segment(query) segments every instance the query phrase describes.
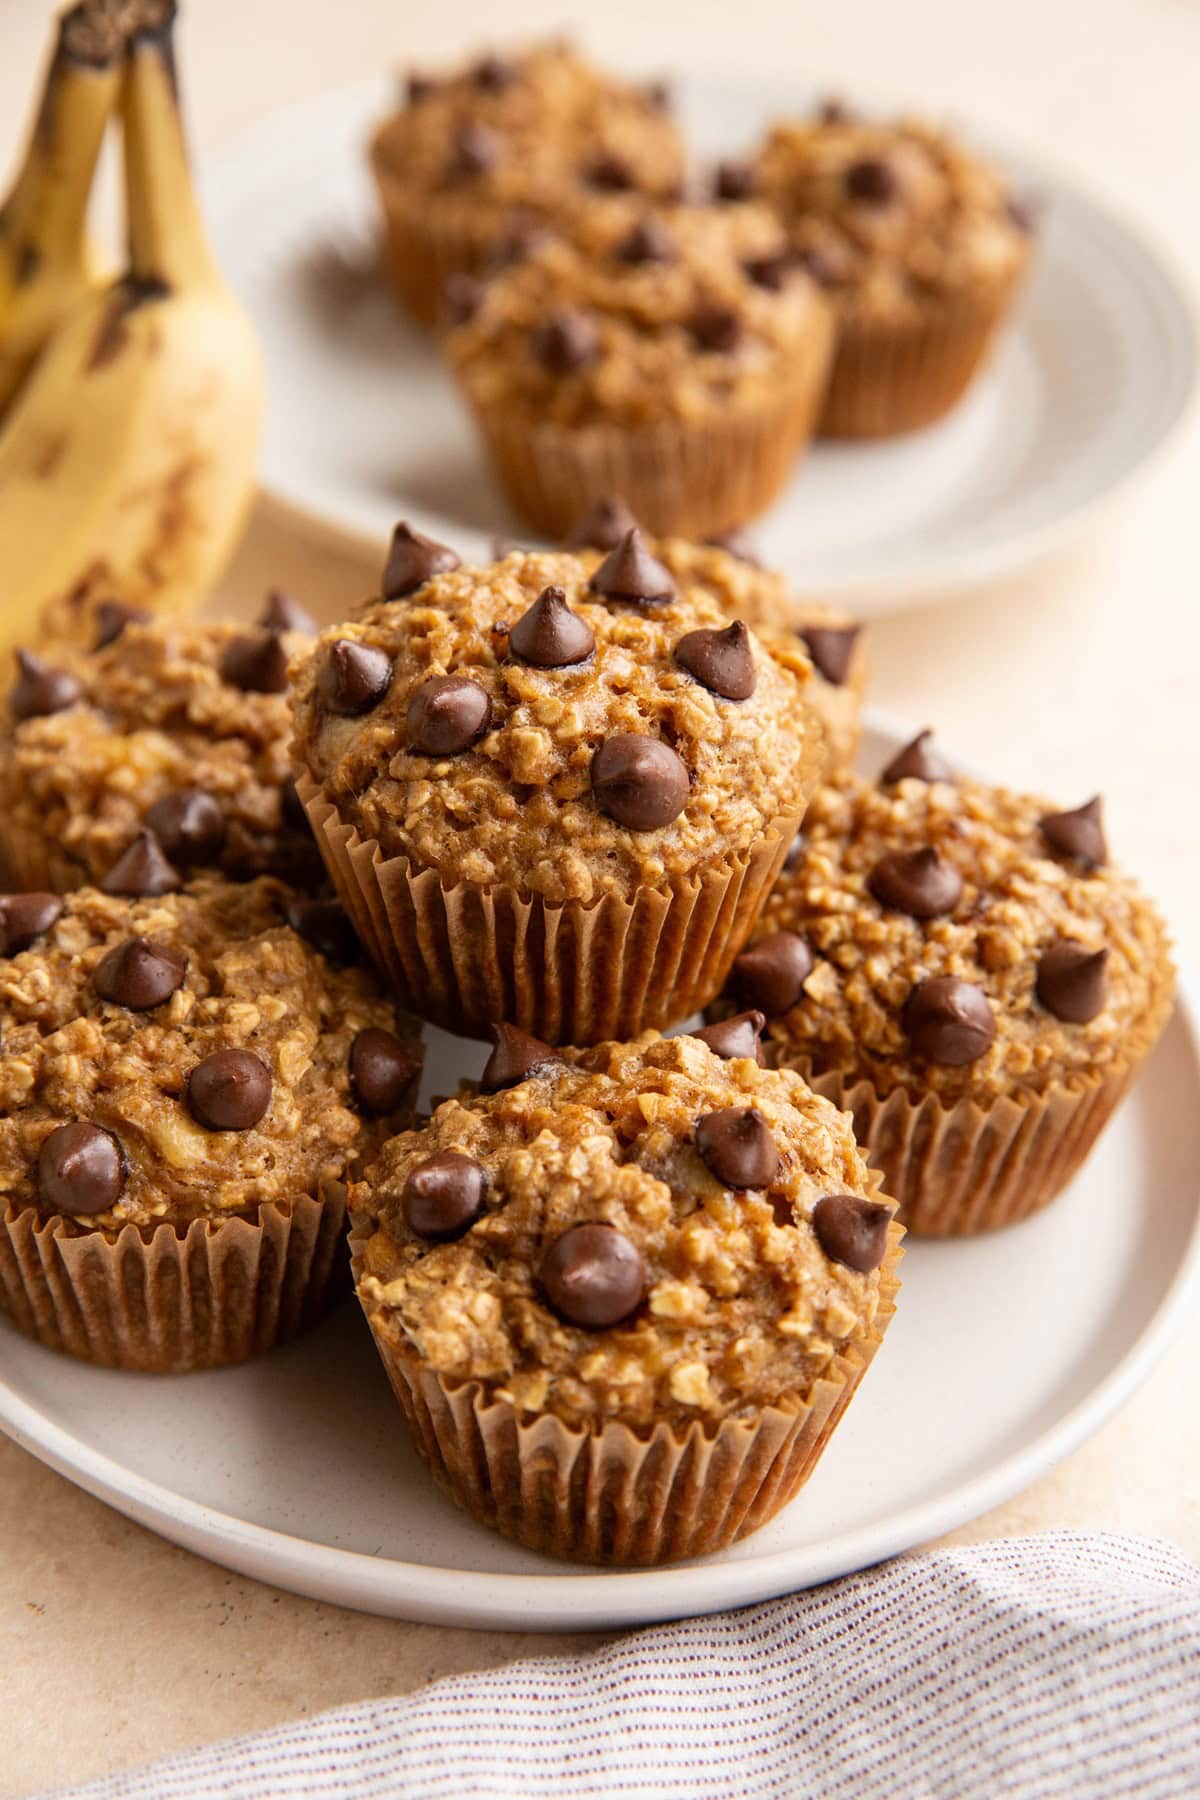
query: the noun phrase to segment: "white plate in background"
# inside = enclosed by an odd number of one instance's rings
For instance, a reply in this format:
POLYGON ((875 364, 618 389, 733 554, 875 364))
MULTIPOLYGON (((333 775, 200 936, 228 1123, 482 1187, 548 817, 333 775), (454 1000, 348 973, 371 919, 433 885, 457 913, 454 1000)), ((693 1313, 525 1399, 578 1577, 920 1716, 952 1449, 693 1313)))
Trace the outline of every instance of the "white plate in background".
MULTIPOLYGON (((715 1557, 663 1570, 611 1571, 556 1563, 515 1546, 468 1519, 440 1494, 415 1454, 357 1307, 350 1301, 314 1333, 257 1363, 188 1377, 134 1376, 82 1365, 27 1342, 0 1320, 0 1428, 77 1484, 164 1536, 241 1573, 326 1601, 405 1618, 482 1628, 579 1629, 620 1626, 743 1605, 862 1567, 955 1528, 1030 1484, 1097 1429, 1145 1377, 1200 1288, 1200 1066, 1195 1015, 1183 1001, 1136 1087, 1071 1189, 1039 1216, 1005 1232, 957 1242, 908 1241, 898 1311, 882 1348, 807 1488, 764 1529, 715 1557)), ((480 1071, 485 1048, 432 1031, 423 1098, 480 1071)), ((863 766, 875 770, 911 733, 877 723, 867 732, 863 766)))
MULTIPOLYGON (((990 367, 950 420, 929 430, 885 445, 819 444, 755 531, 766 553, 803 591, 848 597, 865 613, 939 597, 1012 571, 1065 542, 1163 446, 1185 414, 1197 384, 1197 329, 1185 287, 1140 232, 1067 176, 988 137, 986 148, 1045 209, 1035 266, 1013 324, 990 367)), ((492 534, 522 532, 490 477, 481 449, 428 337, 407 321, 373 268, 375 205, 363 153, 370 127, 390 105, 391 84, 379 81, 332 93, 273 116, 207 167, 202 186, 219 259, 259 327, 267 358, 271 395, 262 469, 264 494, 299 524, 376 561, 395 521, 402 515, 474 559, 485 555, 492 534)), ((682 77, 675 88, 679 116, 690 141, 704 158, 751 143, 770 119, 805 110, 812 96, 801 88, 774 89, 682 77)))

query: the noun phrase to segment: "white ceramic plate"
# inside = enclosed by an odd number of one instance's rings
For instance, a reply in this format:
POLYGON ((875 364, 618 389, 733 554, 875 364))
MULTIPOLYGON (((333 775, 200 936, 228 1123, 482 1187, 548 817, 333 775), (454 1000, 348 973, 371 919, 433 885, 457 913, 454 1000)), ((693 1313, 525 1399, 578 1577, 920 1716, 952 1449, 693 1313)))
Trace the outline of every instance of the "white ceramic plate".
MULTIPOLYGON (((993 142, 987 148, 1046 209, 1036 265, 1015 322, 988 371, 950 420, 921 434, 879 446, 822 445, 802 464, 783 497, 755 529, 766 553, 803 590, 851 596, 863 612, 935 597, 1006 572, 1057 546, 1161 447, 1185 413, 1197 381, 1196 330, 1186 292, 1156 251, 1100 201, 1035 159, 993 142)), ((477 558, 493 533, 521 532, 488 474, 470 425, 427 337, 406 321, 373 271, 374 203, 362 155, 371 124, 389 107, 389 86, 372 82, 276 115, 208 169, 204 195, 220 260, 257 321, 268 359, 271 397, 262 472, 265 493, 301 524, 332 536, 374 560, 401 515, 477 558)), ((705 158, 752 142, 770 118, 804 110, 810 96, 793 86, 777 91, 684 79, 676 94, 688 138, 705 158)))
MULTIPOLYGON (((81 1365, 30 1344, 0 1322, 0 1427, 70 1479, 165 1536, 240 1572, 331 1602, 408 1618, 469 1626, 532 1629, 612 1627, 742 1605, 865 1566, 949 1530, 1022 1489, 1095 1431, 1146 1375, 1200 1284, 1200 1056, 1193 1013, 1182 1003, 1137 1087, 1074 1186, 1042 1215, 1005 1233, 960 1243, 908 1242, 900 1306, 882 1350, 807 1489, 761 1532, 715 1558, 656 1572, 583 1571, 524 1551, 470 1521, 439 1493, 415 1456, 358 1310, 352 1301, 308 1338, 258 1363, 182 1379, 130 1376, 81 1365)), ((480 1071, 485 1048, 433 1032, 424 1098, 480 1071)), ((868 733, 863 765, 874 770, 910 733, 877 727, 868 733)))

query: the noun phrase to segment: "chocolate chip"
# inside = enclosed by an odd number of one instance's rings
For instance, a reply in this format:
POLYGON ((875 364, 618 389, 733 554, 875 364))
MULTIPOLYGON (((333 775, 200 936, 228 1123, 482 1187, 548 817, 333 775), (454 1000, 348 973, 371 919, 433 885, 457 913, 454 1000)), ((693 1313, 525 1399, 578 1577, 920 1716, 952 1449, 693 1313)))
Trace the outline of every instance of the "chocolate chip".
POLYGON ((591 784, 598 808, 618 824, 636 832, 663 828, 677 818, 688 802, 690 785, 687 769, 675 751, 661 740, 637 733, 616 733, 609 737, 594 754, 591 767, 591 784))
POLYGON ((667 264, 673 261, 676 253, 674 241, 661 222, 651 215, 636 224, 618 244, 615 253, 618 260, 633 266, 645 264, 667 264))
POLYGON ((616 496, 602 498, 587 512, 578 519, 564 541, 564 547, 569 549, 590 548, 609 550, 615 549, 630 532, 637 529, 637 521, 624 500, 616 496))
POLYGON ((846 168, 843 178, 846 193, 852 200, 866 205, 879 206, 890 204, 898 195, 899 185, 895 172, 887 162, 877 157, 864 157, 853 162, 846 168))
POLYGON ((453 329, 469 322, 478 313, 486 291, 485 284, 470 274, 459 271, 448 275, 441 289, 441 315, 446 327, 453 329))
POLYGON ((486 92, 498 94, 514 84, 519 79, 519 70, 513 62, 494 55, 489 55, 479 59, 472 72, 472 77, 477 87, 486 92))
POLYGON ((0 956, 13 956, 31 947, 36 940, 52 928, 63 912, 64 902, 58 895, 46 892, 29 892, 0 895, 0 956))
POLYGON ((843 246, 831 242, 822 246, 810 245, 798 248, 795 253, 795 261, 820 288, 827 289, 837 288, 848 282, 853 274, 853 261, 849 251, 843 246))
POLYGON ((713 693, 730 700, 741 701, 750 697, 756 688, 756 672, 749 630, 742 621, 736 621, 724 629, 699 629, 686 634, 676 643, 673 653, 674 660, 701 685, 713 693))
POLYGON ((956 868, 942 857, 933 846, 922 846, 911 851, 898 851, 887 853, 877 861, 870 873, 868 884, 870 892, 885 907, 924 920, 946 915, 954 910, 962 896, 963 882, 956 868))
POLYGON ((93 986, 102 999, 134 1011, 147 1011, 164 1004, 181 986, 185 978, 187 966, 186 959, 171 948, 140 936, 125 940, 108 952, 93 973, 93 986))
POLYGON ((183 882, 179 872, 167 858, 154 831, 145 826, 98 884, 107 894, 134 897, 155 897, 176 890, 183 882))
POLYGON ((645 605, 668 603, 675 598, 675 583, 669 570, 651 555, 638 528, 632 527, 594 572, 588 586, 606 599, 645 605))
POLYGON ((753 541, 745 531, 738 527, 725 532, 710 535, 703 540, 704 544, 710 547, 722 550, 727 554, 752 567, 761 569, 765 566, 753 541))
POLYGON ((475 177, 488 173, 501 160, 504 144, 499 133, 479 121, 468 121, 459 130, 455 139, 452 170, 456 175, 475 177))
POLYGON ((90 1123, 79 1121, 58 1126, 44 1141, 37 1160, 37 1182, 41 1200, 49 1211, 72 1217, 92 1215, 109 1210, 119 1201, 126 1177, 121 1149, 111 1133, 90 1123))
POLYGON ((734 1015, 729 1018, 697 1030, 694 1035, 708 1046, 714 1054, 728 1060, 747 1058, 764 1065, 765 1061, 760 1040, 767 1020, 761 1011, 751 1010, 734 1015))
POLYGON ((603 153, 588 164, 584 171, 584 180, 592 187, 602 191, 615 192, 627 191, 634 186, 632 171, 624 159, 612 153, 603 153))
POLYGON ((749 198, 757 192, 757 178, 755 168, 748 162, 733 160, 725 160, 718 163, 713 177, 713 198, 719 201, 738 202, 749 198))
POLYGON ((775 1138, 761 1113, 750 1107, 728 1107, 703 1115, 696 1124, 696 1147, 703 1161, 713 1175, 727 1187, 741 1191, 768 1187, 779 1172, 780 1158, 775 1138))
POLYGON ((1037 216, 1035 208, 1028 200, 1012 195, 1005 200, 1005 213, 1010 223, 1025 235, 1032 235, 1037 229, 1037 216))
POLYGON ((149 622, 151 615, 147 610, 116 601, 104 601, 97 606, 95 615, 97 633, 91 647, 93 652, 98 652, 114 643, 128 624, 141 624, 149 622))
POLYGON ((429 98, 435 91, 438 84, 431 78, 414 72, 407 76, 405 86, 406 97, 409 105, 418 105, 429 98))
POLYGON ((1044 815, 1039 822, 1041 833, 1049 847, 1060 854, 1078 860, 1086 870, 1104 865, 1109 857, 1102 822, 1102 804, 1099 796, 1095 796, 1078 809, 1044 815))
POLYGON ((486 1191, 486 1179, 483 1169, 473 1158, 458 1150, 437 1153, 412 1169, 405 1183, 402 1198, 404 1217, 409 1227, 416 1235, 434 1242, 447 1241, 458 1237, 473 1224, 483 1211, 486 1191))
POLYGON ((307 831, 309 827, 306 811, 299 797, 296 779, 290 776, 281 784, 280 793, 281 816, 283 825, 292 830, 307 831))
POLYGON ((733 309, 717 306, 704 306, 694 311, 688 322, 688 328, 695 343, 704 351, 716 353, 729 353, 735 349, 741 338, 742 326, 738 315, 733 309))
POLYGON ((730 986, 736 994, 770 1018, 783 1014, 799 1003, 803 996, 804 985, 814 966, 813 954, 806 940, 796 932, 780 931, 762 938, 741 952, 732 964, 730 986))
POLYGON ((381 701, 391 684, 393 673, 392 662, 383 650, 345 638, 335 640, 329 647, 317 679, 318 692, 327 710, 341 716, 357 716, 369 711, 381 701))
POLYGON ((851 666, 854 650, 862 629, 858 624, 843 627, 817 626, 802 628, 798 634, 808 651, 815 668, 831 685, 840 686, 845 683, 851 666))
POLYGON ((190 1111, 197 1122, 208 1129, 242 1131, 251 1128, 264 1116, 271 1102, 273 1085, 271 1073, 257 1055, 247 1050, 228 1049, 213 1053, 194 1067, 188 1079, 187 1094, 190 1111))
POLYGON ((893 1214, 888 1206, 852 1194, 838 1194, 821 1198, 813 1209, 812 1224, 820 1246, 830 1260, 863 1274, 871 1272, 882 1264, 887 1248, 889 1227, 893 1214))
POLYGON ((330 899, 308 899, 291 896, 284 905, 284 914, 287 924, 300 936, 329 961, 343 965, 353 964, 360 959, 361 947, 351 920, 338 901, 330 899))
POLYGON ((672 91, 670 86, 665 80, 659 79, 646 84, 643 91, 646 102, 653 110, 663 112, 670 111, 672 104, 672 91))
POLYGON ((915 1053, 927 1060, 951 1066, 963 1066, 981 1057, 993 1042, 996 1032, 995 1019, 986 996, 979 987, 955 977, 938 976, 925 980, 914 987, 904 1005, 901 1023, 915 1053))
POLYGON ((316 620, 297 600, 275 589, 269 595, 263 610, 257 622, 262 629, 269 631, 315 634, 318 628, 316 620))
POLYGON ((372 1115, 383 1116, 396 1112, 409 1096, 414 1078, 419 1071, 420 1063, 412 1048, 391 1032, 373 1027, 359 1031, 352 1042, 349 1059, 349 1073, 354 1092, 361 1107, 372 1115))
POLYGON ((624 1234, 605 1222, 589 1222, 570 1227, 552 1243, 541 1261, 540 1284, 556 1314, 573 1324, 592 1330, 614 1327, 630 1316, 643 1299, 646 1282, 645 1265, 640 1251, 624 1234))
POLYGON ((518 218, 495 243, 490 260, 495 267, 505 267, 524 260, 553 240, 556 234, 546 222, 535 218, 525 219, 518 218))
POLYGON ((251 635, 239 636, 230 641, 221 657, 220 674, 225 682, 243 691, 264 694, 282 694, 288 689, 288 655, 276 630, 264 630, 251 635))
POLYGON ((168 857, 182 866, 213 863, 219 856, 227 837, 226 820, 220 805, 208 792, 197 788, 185 788, 165 793, 147 810, 143 823, 154 832, 168 857))
POLYGON ((437 575, 453 572, 461 567, 461 560, 453 550, 413 529, 407 522, 401 521, 394 529, 381 584, 382 597, 389 602, 409 596, 437 575))
POLYGON ((562 1059, 553 1047, 507 1023, 500 1023, 490 1027, 494 1046, 480 1078, 481 1091, 488 1094, 509 1088, 535 1076, 549 1067, 560 1063, 562 1059))
POLYGON ((18 677, 10 691, 9 702, 14 719, 20 721, 51 715, 69 708, 83 696, 83 683, 68 671, 50 665, 37 655, 25 650, 17 650, 18 677))
POLYGON ((893 785, 905 779, 915 779, 929 784, 936 781, 954 782, 955 774, 950 764, 933 746, 933 730, 925 729, 904 746, 887 765, 880 776, 881 785, 893 785))
POLYGON ((743 271, 751 282, 765 291, 777 293, 783 291, 790 277, 794 275, 798 266, 795 257, 783 252, 746 259, 742 265, 743 271))
POLYGON ((470 748, 489 728, 492 710, 490 698, 480 685, 465 676, 443 675, 429 678, 417 687, 409 701, 407 716, 410 752, 440 757, 456 755, 470 748))
POLYGON ((1061 1021, 1078 1024, 1087 1023, 1103 1010, 1107 999, 1106 966, 1109 952, 1106 948, 1090 951, 1077 943, 1061 940, 1045 949, 1039 960, 1036 979, 1037 997, 1043 1007, 1061 1021))
POLYGON ((561 587, 548 586, 514 625, 509 635, 509 650, 521 661, 539 668, 557 668, 579 664, 591 656, 595 647, 595 635, 586 621, 567 606, 565 592, 561 587))
POLYGON ((824 125, 839 125, 849 123, 852 117, 851 110, 840 97, 832 96, 822 101, 817 109, 816 115, 818 122, 824 125))
POLYGON ((600 337, 594 321, 585 314, 574 310, 562 309, 555 312, 532 332, 530 341, 533 355, 549 374, 562 375, 578 372, 596 360, 600 354, 600 337))

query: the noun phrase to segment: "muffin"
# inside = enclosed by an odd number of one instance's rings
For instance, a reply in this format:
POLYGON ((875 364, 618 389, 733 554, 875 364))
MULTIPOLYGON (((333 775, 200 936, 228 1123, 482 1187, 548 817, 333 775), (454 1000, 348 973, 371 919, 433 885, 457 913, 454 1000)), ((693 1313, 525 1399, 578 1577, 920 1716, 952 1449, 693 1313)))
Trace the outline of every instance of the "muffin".
POLYGON ((101 610, 91 648, 56 645, 43 656, 19 651, 17 678, 0 713, 0 836, 17 886, 65 892, 86 883, 101 883, 143 831, 151 830, 179 878, 201 870, 218 871, 236 880, 270 873, 302 886, 320 877, 320 860, 294 792, 288 750, 287 672, 289 656, 310 646, 316 625, 295 603, 275 595, 254 628, 225 622, 152 621, 118 606, 101 610))
POLYGON ((333 965, 315 946, 335 944, 329 903, 300 902, 269 877, 238 885, 207 876, 183 892, 122 898, 87 886, 64 898, 47 893, 0 896, 0 1307, 29 1337, 88 1361, 143 1371, 181 1372, 240 1361, 291 1337, 322 1314, 340 1258, 348 1178, 360 1154, 375 1152, 388 1132, 409 1125, 421 1058, 417 1030, 380 997, 363 970, 333 965))
POLYGON ((488 54, 447 77, 409 76, 400 110, 379 125, 370 145, 370 161, 382 208, 389 271, 402 301, 424 325, 436 322, 448 282, 493 267, 548 224, 569 231, 595 201, 618 192, 660 199, 678 195, 684 175, 683 151, 662 84, 634 87, 602 74, 565 43, 550 43, 513 56, 488 54))
POLYGON ((486 568, 447 567, 452 552, 399 527, 379 600, 324 636, 295 673, 295 752, 301 796, 336 890, 403 1004, 449 1029, 481 1037, 500 1019, 555 1042, 592 1043, 683 1019, 713 996, 764 902, 815 782, 823 742, 808 699, 812 669, 799 644, 765 648, 702 589, 680 586, 633 531, 608 558, 518 552, 486 568))
POLYGON ((855 1143, 850 1122, 791 1072, 763 1070, 754 1058, 754 1023, 738 1022, 704 1041, 682 1036, 559 1054, 502 1027, 480 1091, 443 1102, 425 1128, 393 1137, 352 1194, 352 1258, 359 1299, 417 1444, 439 1482, 475 1518, 540 1552, 606 1564, 657 1564, 718 1550, 767 1522, 806 1482, 877 1348, 893 1312, 900 1232, 855 1143))
POLYGON ((1098 799, 1065 813, 1038 799, 955 777, 925 732, 894 759, 876 785, 846 773, 816 793, 805 820, 802 852, 779 880, 754 941, 733 966, 728 1004, 763 1010, 769 1060, 802 1071, 819 1091, 853 1113, 860 1142, 913 1233, 960 1235, 1017 1221, 1053 1200, 1080 1167, 1169 1016, 1174 981, 1167 932, 1153 905, 1108 859, 1098 799))
POLYGON ((517 512, 544 535, 560 539, 584 510, 611 492, 626 496, 649 531, 698 539, 752 519, 775 498, 811 437, 828 375, 833 317, 821 289, 788 253, 784 233, 769 211, 756 207, 647 209, 623 201, 594 209, 569 242, 550 239, 484 286, 445 341, 445 352, 484 437, 498 480, 517 512))
POLYGON ((970 386, 1011 307, 1030 259, 1032 219, 1000 174, 963 149, 951 136, 916 122, 869 123, 834 107, 813 121, 782 123, 772 130, 749 172, 752 189, 777 210, 806 266, 824 286, 838 313, 837 346, 820 426, 822 434, 853 439, 888 437, 930 424, 945 415, 970 386))
MULTIPOLYGON (((785 576, 765 567, 746 533, 735 531, 714 536, 699 545, 677 537, 654 541, 649 547, 680 583, 699 586, 711 593, 728 617, 741 619, 762 635, 778 629, 798 635, 814 667, 810 698, 825 733, 827 773, 853 763, 861 734, 861 714, 867 683, 866 634, 857 620, 840 609, 794 595, 785 576)), ((624 502, 609 496, 576 522, 567 538, 568 547, 612 550, 636 520, 624 502)))

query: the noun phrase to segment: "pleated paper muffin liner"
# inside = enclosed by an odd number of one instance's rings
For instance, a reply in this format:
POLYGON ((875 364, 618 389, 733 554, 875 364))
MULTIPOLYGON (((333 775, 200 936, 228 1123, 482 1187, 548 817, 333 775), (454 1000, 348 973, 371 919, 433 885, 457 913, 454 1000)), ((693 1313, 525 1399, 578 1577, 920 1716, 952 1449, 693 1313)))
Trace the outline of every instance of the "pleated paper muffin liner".
POLYGON ((60 1216, 46 1218, 33 1208, 6 1208, 0 1218, 0 1308, 24 1334, 47 1346, 92 1363, 142 1372, 181 1373, 242 1362, 291 1339, 321 1318, 345 1268, 340 1252, 346 1217, 345 1187, 331 1182, 321 1200, 308 1196, 258 1207, 254 1216, 192 1221, 185 1229, 166 1221, 143 1227, 128 1223, 116 1233, 82 1229, 60 1216))
POLYGON ((483 274, 493 270, 497 245, 507 228, 501 217, 447 219, 445 207, 437 208, 425 190, 410 188, 373 153, 372 163, 384 219, 384 248, 388 275, 403 304, 421 325, 433 329, 441 318, 445 283, 454 274, 483 274))
MULTIPOLYGON (((470 1515, 505 1536, 548 1556, 607 1565, 652 1566, 713 1553, 752 1533, 790 1501, 809 1478, 872 1360, 894 1313, 902 1231, 894 1224, 881 1276, 877 1313, 871 1330, 845 1347, 808 1391, 749 1419, 730 1419, 711 1426, 660 1421, 645 1435, 611 1420, 598 1429, 570 1426, 550 1413, 525 1419, 506 1401, 486 1397, 476 1382, 450 1386, 425 1367, 384 1312, 363 1305, 380 1356, 417 1446, 440 1486, 470 1515)), ((350 1234, 356 1283, 369 1231, 357 1226, 350 1234)))
POLYGON ((752 851, 710 866, 694 877, 638 890, 631 901, 609 895, 593 903, 546 901, 504 886, 446 885, 435 870, 417 868, 405 856, 385 857, 375 839, 364 840, 306 774, 297 787, 331 879, 371 956, 405 1008, 455 1033, 482 1038, 493 1023, 504 1020, 547 1042, 582 1046, 665 1027, 701 1009, 724 985, 730 965, 753 927, 801 822, 802 811, 793 811, 772 822, 752 851))
POLYGON ((881 320, 847 318, 842 321, 818 430, 822 437, 868 439, 896 436, 936 422, 960 400, 985 360, 1019 287, 1023 270, 994 292, 963 296, 951 301, 930 305, 919 321, 896 324, 881 320))
POLYGON ((781 373, 778 391, 771 402, 727 410, 714 421, 669 421, 635 428, 605 423, 574 427, 515 418, 504 403, 472 407, 502 488, 515 510, 537 531, 557 541, 601 499, 614 493, 627 496, 643 528, 657 536, 680 536, 698 540, 746 522, 763 512, 780 492, 813 436, 828 377, 831 329, 824 321, 814 324, 812 338, 781 373))

